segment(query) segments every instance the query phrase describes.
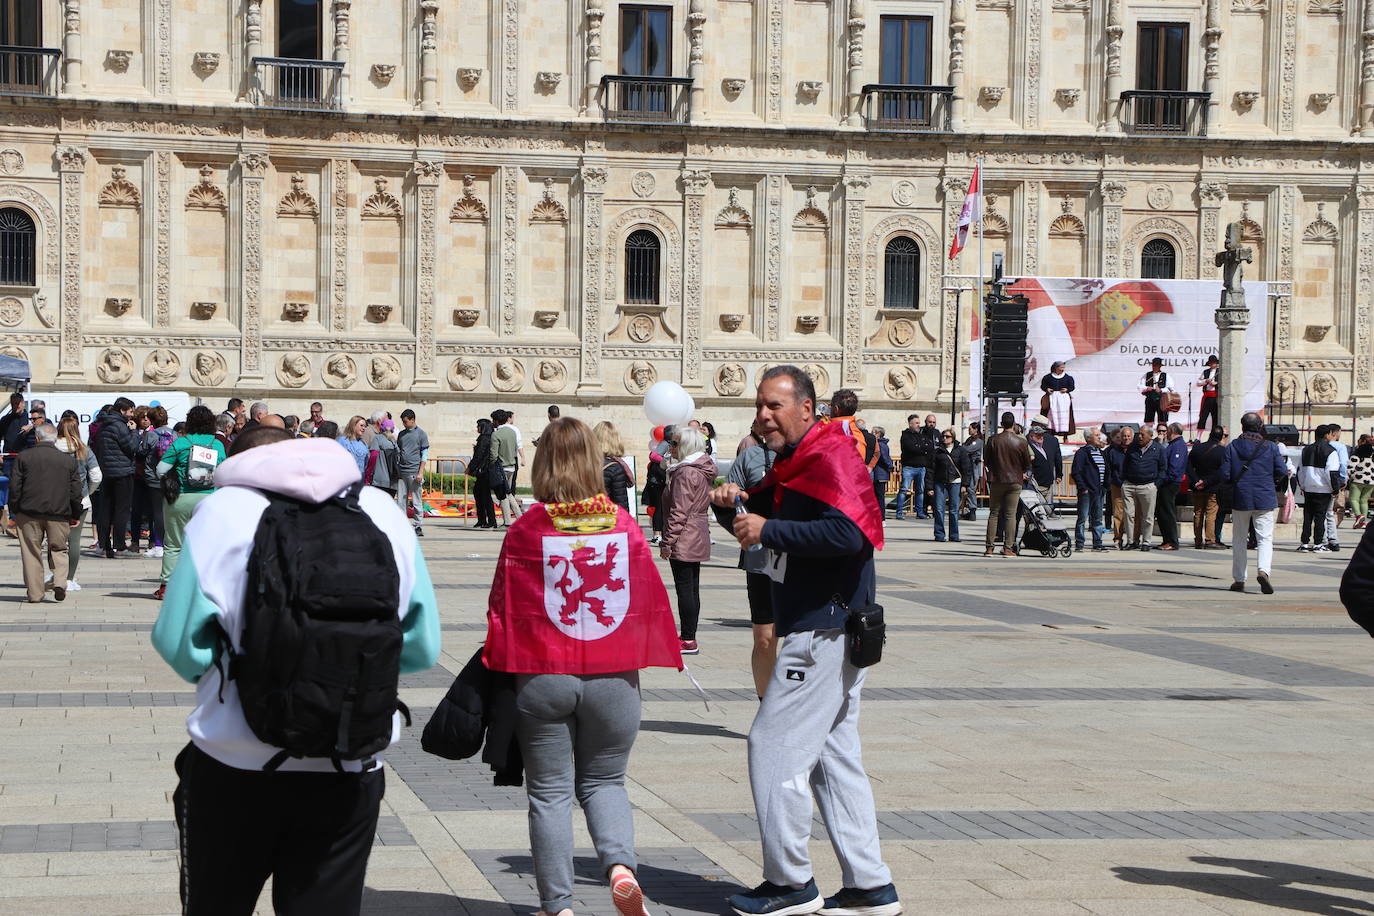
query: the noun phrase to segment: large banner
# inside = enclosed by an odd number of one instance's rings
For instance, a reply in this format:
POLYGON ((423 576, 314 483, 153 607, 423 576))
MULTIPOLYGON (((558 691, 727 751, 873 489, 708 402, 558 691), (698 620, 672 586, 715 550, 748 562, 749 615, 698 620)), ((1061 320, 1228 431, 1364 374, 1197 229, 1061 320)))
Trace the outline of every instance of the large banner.
MULTIPOLYGON (((1142 380, 1155 357, 1161 358, 1171 388, 1181 396, 1181 411, 1169 418, 1191 428, 1196 424, 1201 397, 1200 377, 1208 355, 1218 354, 1218 333, 1213 317, 1220 300, 1221 281, 1042 278, 1022 278, 1007 288, 1029 298, 1028 356, 1025 373, 1028 414, 1040 413, 1041 381, 1055 361, 1064 361, 1077 389, 1073 393, 1074 418, 1079 428, 1110 422, 1140 424, 1144 415, 1142 380)), ((1243 288, 1252 317, 1246 335, 1244 410, 1262 410, 1264 403, 1264 369, 1267 317, 1266 282, 1245 282, 1243 288)), ((977 311, 972 329, 970 405, 973 418, 981 416, 981 335, 977 311)))

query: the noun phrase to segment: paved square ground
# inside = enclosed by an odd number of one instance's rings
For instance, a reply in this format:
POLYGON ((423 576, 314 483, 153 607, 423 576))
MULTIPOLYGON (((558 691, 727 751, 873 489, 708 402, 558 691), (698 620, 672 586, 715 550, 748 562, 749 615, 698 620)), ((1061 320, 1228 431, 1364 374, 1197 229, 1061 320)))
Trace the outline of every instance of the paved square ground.
MULTIPOLYGON (((1280 528, 1273 596, 1229 593, 1229 552, 1193 551, 983 559, 980 526, 967 525, 964 543, 933 543, 928 521, 888 525, 889 545, 879 559, 880 593, 891 627, 886 660, 871 672, 864 705, 865 762, 874 783, 883 846, 909 912, 947 916, 1084 914, 1156 916, 1277 913, 1368 914, 1374 904, 1374 644, 1347 620, 1335 592, 1349 554, 1295 554, 1292 529, 1280 528)), ((64 603, 23 604, 15 540, 0 543, 0 749, 0 914, 173 914, 178 912, 172 769, 193 695, 156 656, 148 643, 156 561, 82 558, 79 590, 64 603)), ((536 907, 522 790, 496 787, 481 763, 440 761, 419 750, 418 733, 450 680, 482 640, 486 595, 501 535, 434 519, 423 541, 442 604, 444 655, 434 670, 405 679, 403 695, 417 722, 390 756, 386 799, 371 861, 364 910, 371 914, 526 914, 536 907)), ((707 701, 677 672, 647 672, 643 724, 630 772, 643 879, 655 914, 723 913, 725 895, 758 882, 758 835, 745 771, 745 737, 756 706, 748 671, 748 613, 735 551, 722 538, 703 574, 702 655, 689 661, 707 701)), ((578 814, 577 913, 613 913, 578 814)), ((833 890, 841 878, 819 821, 813 848, 818 883, 833 890)))

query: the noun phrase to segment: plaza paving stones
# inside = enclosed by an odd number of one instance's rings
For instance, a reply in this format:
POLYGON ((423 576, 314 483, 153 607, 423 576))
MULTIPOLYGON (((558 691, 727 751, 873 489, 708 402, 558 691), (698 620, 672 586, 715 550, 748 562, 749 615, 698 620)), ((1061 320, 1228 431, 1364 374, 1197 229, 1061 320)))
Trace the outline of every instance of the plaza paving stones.
MULTIPOLYGON (((946 916, 1205 916, 1301 912, 1336 915, 1374 912, 1374 645, 1342 612, 1335 592, 1348 554, 1319 557, 1277 552, 1274 597, 1229 593, 1229 553, 1088 554, 1062 559, 981 557, 981 543, 932 544, 928 521, 888 524, 889 545, 879 559, 879 596, 891 623, 886 660, 868 673, 862 726, 884 851, 910 913, 946 916)), ((83 589, 60 604, 22 605, 15 541, 0 538, 0 558, 11 578, 0 586, 0 913, 157 916, 179 912, 170 792, 194 690, 171 673, 149 646, 156 561, 82 558, 83 589)), ((419 729, 481 639, 498 536, 435 520, 423 540, 443 608, 445 651, 439 666, 402 681, 416 722, 388 756, 388 782, 363 900, 365 914, 527 914, 536 907, 523 788, 495 786, 480 760, 445 762, 419 750, 419 729)), ((677 671, 645 672, 643 725, 628 774, 644 878, 653 914, 723 913, 726 895, 760 880, 757 832, 745 767, 747 731, 756 706, 748 670, 748 612, 734 548, 720 543, 703 571, 702 655, 688 660, 707 700, 677 671)), ((580 814, 575 814, 577 915, 613 913, 580 814)), ((829 892, 841 879, 819 822, 813 846, 817 881, 829 892)))

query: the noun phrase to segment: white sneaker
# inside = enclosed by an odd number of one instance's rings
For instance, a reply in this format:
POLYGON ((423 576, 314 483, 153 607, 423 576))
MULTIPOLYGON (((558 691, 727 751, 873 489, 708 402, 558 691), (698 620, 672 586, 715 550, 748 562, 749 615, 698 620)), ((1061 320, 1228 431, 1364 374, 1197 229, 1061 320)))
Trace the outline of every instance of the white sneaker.
POLYGON ((69 579, 67 586, 67 591, 72 592, 81 590, 81 586, 74 580, 69 579))
POLYGON ((53 579, 53 574, 50 570, 45 575, 44 581, 46 585, 51 583, 53 579))
POLYGON ((164 552, 163 547, 158 546, 147 549, 143 552, 143 556, 147 558, 161 558, 164 552))

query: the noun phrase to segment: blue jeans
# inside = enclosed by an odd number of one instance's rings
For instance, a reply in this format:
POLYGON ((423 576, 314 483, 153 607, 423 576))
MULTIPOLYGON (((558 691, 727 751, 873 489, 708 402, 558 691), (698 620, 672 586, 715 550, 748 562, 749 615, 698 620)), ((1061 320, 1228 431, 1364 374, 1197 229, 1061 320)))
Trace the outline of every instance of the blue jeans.
POLYGON ((1077 494, 1077 521, 1075 531, 1075 548, 1081 550, 1085 544, 1085 524, 1091 527, 1093 547, 1102 547, 1102 535, 1106 530, 1103 524, 1105 499, 1106 493, 1105 489, 1100 488, 1094 491, 1079 490, 1077 494))
POLYGON ((959 540, 959 523, 960 483, 936 483, 932 486, 934 493, 933 501, 934 513, 934 536, 936 540, 946 540, 945 514, 949 514, 948 537, 952 540, 959 540))
POLYGON ((924 483, 927 468, 921 467, 910 467, 902 466, 902 484, 897 499, 895 510, 895 518, 900 519, 905 516, 906 501, 910 495, 913 510, 919 517, 923 503, 924 483))

